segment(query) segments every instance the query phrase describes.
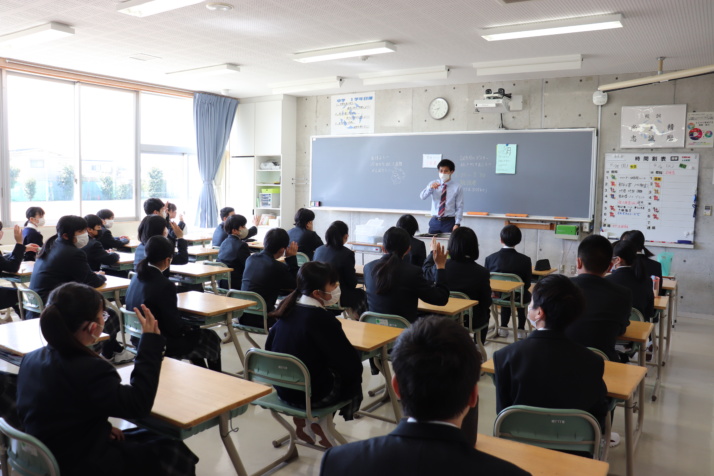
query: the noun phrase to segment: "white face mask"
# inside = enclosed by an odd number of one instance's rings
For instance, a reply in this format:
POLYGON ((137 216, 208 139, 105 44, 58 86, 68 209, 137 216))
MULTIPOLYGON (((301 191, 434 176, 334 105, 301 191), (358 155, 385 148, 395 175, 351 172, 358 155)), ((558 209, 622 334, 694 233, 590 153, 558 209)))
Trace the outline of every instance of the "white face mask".
POLYGON ((89 233, 85 232, 83 234, 77 235, 76 236, 76 241, 75 246, 78 248, 82 248, 88 244, 89 238, 88 234, 89 233))
POLYGON ((339 284, 337 287, 330 292, 324 292, 323 290, 323 294, 330 294, 330 297, 331 296, 329 300, 323 300, 323 305, 327 307, 338 303, 340 299, 341 294, 341 290, 339 284))
POLYGON ((451 176, 451 174, 439 173, 439 177, 442 182, 445 182, 449 180, 451 176))
POLYGON ((45 219, 43 218, 39 218, 37 224, 38 227, 41 227, 45 225, 45 219))
POLYGON ((244 227, 239 230, 238 237, 241 239, 245 239, 248 235, 248 229, 244 227))
POLYGON ((104 226, 108 229, 112 228, 114 221, 112 220, 105 220, 104 226))

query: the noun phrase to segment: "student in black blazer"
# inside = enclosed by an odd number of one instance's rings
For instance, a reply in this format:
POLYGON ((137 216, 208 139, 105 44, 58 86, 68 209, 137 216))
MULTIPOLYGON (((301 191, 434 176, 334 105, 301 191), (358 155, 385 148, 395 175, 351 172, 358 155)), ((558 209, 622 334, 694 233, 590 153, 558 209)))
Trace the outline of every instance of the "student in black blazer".
POLYGON ((117 249, 129 243, 129 236, 121 236, 115 239, 110 230, 113 226, 114 222, 114 213, 108 209, 102 209, 97 212, 97 216, 102 220, 102 227, 98 239, 102 245, 106 250, 117 249))
POLYGON ((607 389, 603 379, 604 361, 592 351, 566 337, 567 328, 580 320, 585 304, 583 294, 573 282, 563 275, 550 275, 540 279, 534 288, 532 300, 528 309, 528 318, 535 329, 527 338, 502 348, 494 353, 495 380, 498 412, 513 405, 525 405, 561 409, 577 409, 587 411, 597 419, 603 429, 607 412, 607 389))
MULTIPOLYGON (((168 232, 165 219, 158 215, 147 215, 142 221, 139 226, 140 233, 139 237, 141 244, 135 249, 134 267, 136 268, 141 260, 145 259, 145 246, 149 239, 154 236, 167 236, 168 232)), ((187 252, 188 244, 183 238, 183 232, 175 223, 170 223, 177 237, 176 246, 179 250, 174 254, 172 262, 177 265, 189 263, 188 250, 187 252)), ((164 274, 168 277, 168 269, 164 274)))
POLYGON ((178 215, 176 204, 166 201, 167 217, 166 219, 167 223, 167 227, 168 235, 169 239, 175 243, 178 238, 173 230, 171 226, 172 221, 176 218, 177 214, 179 218, 177 225, 184 233, 185 231, 186 224, 183 219, 183 215, 179 215, 178 215))
POLYGON ((228 236, 224 228, 225 221, 231 216, 235 214, 235 209, 232 207, 223 207, 219 212, 219 216, 221 221, 216 228, 213 235, 212 242, 212 247, 219 247, 228 236))
POLYGON ((583 316, 567 328, 566 336, 586 347, 594 347, 606 353, 611 360, 619 361, 619 356, 615 349, 616 338, 624 333, 628 325, 632 303, 631 292, 626 288, 605 279, 604 276, 610 268, 612 257, 612 246, 605 237, 598 235, 590 235, 579 244, 576 264, 578 276, 570 279, 583 291, 585 299, 585 310, 583 316))
MULTIPOLYGON (((492 302, 490 282, 490 272, 475 262, 479 258, 478 240, 476 234, 471 228, 462 226, 452 232, 448 244, 448 251, 450 258, 446 262, 445 267, 447 279, 446 283, 450 291, 464 292, 470 299, 479 301, 478 305, 473 308, 473 325, 475 329, 488 323, 490 308, 492 302)), ((423 267, 425 277, 430 280, 435 280, 436 274, 436 267, 434 261, 433 254, 430 253, 423 267)), ((481 342, 485 341, 488 329, 486 326, 481 332, 481 342)))
POLYGON ((445 267, 446 253, 443 247, 433 240, 432 244, 433 258, 437 269, 435 278, 428 280, 423 277, 422 269, 402 260, 411 247, 408 233, 401 228, 391 227, 384 233, 383 242, 386 253, 378 260, 368 263, 364 270, 365 284, 367 289, 368 309, 374 312, 401 316, 413 323, 417 318, 418 299, 421 299, 427 303, 442 306, 449 301, 449 290, 446 285, 447 279, 445 267))
MULTIPOLYGON (((39 230, 46 223, 44 218, 45 212, 41 207, 29 207, 26 211, 26 217, 27 219, 22 230, 23 244, 26 246, 32 244, 36 244, 40 249, 43 245, 43 237, 39 230)), ((32 250, 26 249, 23 261, 35 261, 37 252, 32 250)))
POLYGON ((409 252, 405 255, 404 260, 416 266, 423 266, 427 256, 425 243, 414 236, 418 229, 418 224, 415 218, 411 215, 407 214, 400 217, 397 222, 396 226, 405 230, 409 235, 411 248, 409 252))
MULTIPOLYGON (((27 248, 36 252, 38 249, 37 244, 23 245, 22 231, 19 225, 15 225, 13 230, 14 238, 16 243, 11 253, 4 255, 0 254, 0 271, 5 272, 17 272, 19 269, 23 260, 23 256, 27 248)), ((2 286, 0 289, 0 309, 4 309, 10 307, 12 307, 19 316, 18 297, 16 289, 2 286)), ((5 233, 2 231, 3 225, 0 221, 0 241, 5 233)))
MULTIPOLYGON (((337 272, 328 264, 319 262, 308 262, 301 267, 297 276, 297 288, 283 300, 277 310, 271 315, 278 320, 271 328, 266 344, 266 350, 292 355, 300 359, 309 369, 312 392, 310 398, 313 408, 328 407, 342 401, 351 401, 339 411, 346 420, 351 420, 362 402, 362 365, 360 356, 344 334, 340 322, 325 307, 338 303, 340 296, 340 285, 337 272)), ((319 435, 318 443, 325 447, 331 447, 333 443, 328 437, 329 432, 325 431, 326 418, 308 427, 304 419, 294 418, 299 437, 313 444, 319 435)), ((281 400, 297 407, 305 407, 305 393, 276 385, 276 390, 281 400)))
MULTIPOLYGON (((287 232, 280 228, 274 228, 267 232, 263 241, 265 249, 260 253, 253 254, 247 259, 242 281, 241 290, 255 292, 259 294, 265 300, 268 312, 272 312, 275 308, 275 304, 279 294, 286 291, 290 292, 295 289, 298 269, 296 256, 298 248, 297 242, 290 242, 287 232), (284 255, 285 262, 276 261, 284 255)), ((263 327, 262 319, 254 315, 244 314, 240 318, 241 324, 257 327, 263 327)), ((268 326, 272 326, 275 321, 271 318, 268 326)))
MULTIPOLYGON (((181 319, 177 306, 177 290, 175 284, 163 275, 163 271, 169 268, 174 253, 172 243, 164 236, 154 236, 148 240, 146 247, 146 258, 139 263, 136 274, 132 279, 126 295, 126 306, 130 309, 144 304, 151 309, 158 322, 167 341, 166 356, 180 359, 184 358, 190 360, 193 364, 221 372, 221 340, 214 331, 186 324, 181 319)), ((132 342, 136 343, 137 339, 132 336, 132 342)))
POLYGON ((645 271, 648 278, 655 276, 659 278, 660 286, 659 295, 665 295, 666 291, 661 287, 662 281, 662 267, 660 262, 651 259, 653 255, 645 246, 645 238, 642 232, 638 230, 631 230, 623 233, 620 239, 632 242, 637 252, 637 256, 636 259, 641 262, 644 266, 645 271))
POLYGON ((477 475, 488 476, 525 476, 529 474, 511 463, 489 455, 474 448, 477 421, 468 418, 476 415, 478 396, 477 382, 480 374, 480 356, 468 333, 460 323, 444 317, 429 317, 420 320, 401 334, 391 355, 395 374, 392 384, 403 405, 405 417, 392 432, 387 435, 331 448, 323 455, 320 476, 388 476, 399 475, 422 476, 444 475, 455 476, 477 475))
MULTIPOLYGON (((525 303, 529 302, 531 297, 529 290, 532 277, 532 261, 529 257, 516 251, 514 247, 521 242, 522 234, 519 228, 514 225, 508 225, 501 230, 500 235, 501 242, 503 246, 501 250, 487 257, 485 263, 485 267, 491 272, 509 273, 514 274, 520 277, 524 284, 523 301, 525 303)), ((507 306, 501 307, 501 327, 508 327, 511 316, 511 309, 507 306)), ((518 330, 525 330, 525 308, 518 308, 518 330)), ((502 337, 507 337, 509 332, 505 329, 499 329, 498 334, 502 337)))
POLYGON ((647 322, 651 321, 654 314, 654 295, 651 278, 646 275, 644 264, 641 260, 636 259, 637 255, 635 247, 630 241, 624 240, 620 240, 613 245, 613 252, 612 269, 611 274, 604 278, 609 281, 629 289, 632 296, 632 307, 638 310, 647 322))
MULTIPOLYGON (((234 270, 231 273, 231 285, 235 290, 241 287, 246 260, 250 256, 251 252, 248 246, 243 240, 248 234, 247 223, 246 218, 241 215, 235 214, 228 217, 224 224, 225 231, 227 232, 227 238, 222 242, 217 258, 218 261, 223 263, 234 270)), ((219 284, 224 289, 228 287, 228 280, 221 280, 219 284)))
POLYGON ((341 296, 339 304, 343 307, 352 309, 358 317, 366 308, 366 295, 363 289, 356 289, 357 279, 355 267, 355 253, 344 246, 348 238, 348 225, 341 221, 335 221, 328 228, 325 235, 326 244, 315 250, 314 261, 329 263, 338 274, 341 291, 341 296))
POLYGON ((298 251, 307 255, 310 260, 313 260, 315 250, 324 244, 319 235, 313 231, 313 223, 315 216, 314 211, 304 208, 300 208, 295 215, 295 227, 288 231, 290 241, 298 243, 298 251))
MULTIPOLYGON (((178 455, 190 474, 194 474, 197 459, 183 443, 142 430, 134 429, 122 431, 112 426, 107 418, 142 419, 150 414, 158 386, 164 343, 157 323, 146 306, 135 310, 142 324, 143 332, 131 378, 131 385, 123 385, 117 371, 88 347, 96 341, 103 329, 105 309, 103 297, 89 286, 69 282, 54 290, 40 319, 40 328, 48 345, 25 355, 18 375, 17 406, 25 431, 43 442, 56 458, 62 475, 88 476, 98 474, 108 476, 168 474, 161 466, 178 455)), ((179 471, 177 466, 171 473, 179 471)))
POLYGON ((87 222, 87 231, 89 238, 88 244, 81 249, 86 253, 89 265, 92 271, 101 271, 101 265, 113 265, 120 259, 117 253, 108 253, 97 239, 101 233, 102 221, 97 215, 88 215, 84 217, 87 222))

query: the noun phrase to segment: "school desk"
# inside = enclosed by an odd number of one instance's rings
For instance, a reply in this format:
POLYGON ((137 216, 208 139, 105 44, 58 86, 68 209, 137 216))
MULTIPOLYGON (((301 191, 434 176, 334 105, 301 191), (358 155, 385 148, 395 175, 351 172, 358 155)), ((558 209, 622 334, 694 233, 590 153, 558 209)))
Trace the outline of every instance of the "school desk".
POLYGON ((418 301, 418 311, 423 312, 448 316, 453 318, 457 318, 464 312, 478 304, 478 300, 473 300, 451 297, 445 306, 439 306, 426 303, 421 300, 418 301))
POLYGON ((142 243, 138 240, 132 239, 130 241, 119 248, 119 251, 134 253, 136 249, 142 243))
POLYGON ((220 266, 216 266, 199 263, 189 263, 182 265, 170 265, 170 272, 172 276, 172 280, 182 283, 189 284, 201 284, 210 280, 215 294, 217 291, 217 279, 222 279, 224 274, 226 278, 233 269, 220 266))
POLYGON ((365 253, 372 254, 381 255, 385 252, 381 243, 373 243, 351 242, 344 243, 356 253, 360 253, 361 257, 362 265, 364 265, 364 257, 365 253))
POLYGON ((194 245, 188 247, 187 252, 188 250, 189 260, 193 262, 198 262, 207 260, 212 258, 218 255, 219 250, 213 248, 209 246, 201 245, 194 245))
MULTIPOLYGON (((603 378, 607 388, 607 396, 625 401, 625 436, 627 476, 634 476, 634 451, 642 431, 644 419, 644 398, 641 389, 647 371, 646 367, 625 364, 617 362, 605 361, 605 366, 603 378), (639 388, 639 402, 635 402, 634 397, 635 391, 639 388), (636 409, 638 413, 637 424, 635 426, 633 416, 636 409)), ((488 373, 495 374, 493 358, 482 364, 482 371, 488 373)))
MULTIPOLYGON (((232 432, 229 428, 229 421, 232 416, 243 413, 249 403, 272 392, 270 387, 199 367, 170 358, 163 358, 157 394, 149 417, 131 421, 139 426, 153 430, 159 433, 183 440, 193 435, 217 425, 221 439, 238 476, 248 476, 231 436, 232 432)), ((117 369, 124 383, 129 385, 133 364, 117 369)))
POLYGON ((671 336, 677 319, 678 305, 677 295, 678 288, 678 284, 676 280, 671 278, 664 278, 662 282, 662 289, 664 289, 669 299, 667 313, 667 319, 666 334, 664 338, 666 341, 665 357, 668 358, 669 356, 671 336))
POLYGON ((208 327, 226 324, 242 365, 245 357, 233 327, 232 318, 241 316, 242 310, 255 305, 253 301, 231 298, 222 295, 193 291, 178 294, 177 306, 179 311, 187 316, 186 320, 191 323, 198 324, 202 327, 208 327))
MULTIPOLYGON (((515 296, 517 291, 522 291, 524 284, 519 282, 501 280, 490 278, 490 285, 492 292, 507 293, 510 301, 512 330, 514 338, 514 342, 518 341, 517 328, 517 311, 515 301, 515 296)), ((486 339, 487 342, 494 342, 504 344, 509 344, 510 342, 492 338, 497 336, 498 329, 500 328, 500 316, 497 309, 497 305, 491 305, 491 315, 495 321, 494 333, 491 338, 486 339)))
MULTIPOLYGON (((20 266, 17 272, 0 272, 0 278, 5 280, 11 282, 14 288, 17 289, 19 284, 26 285, 30 282, 32 273, 34 269, 35 261, 23 261, 20 266)), ((20 319, 24 319, 24 311, 21 305, 20 308, 20 319)), ((19 303, 22 299, 19 290, 17 292, 19 303)))
POLYGON ((532 270, 532 275, 534 276, 541 277, 549 275, 555 273, 558 269, 554 268, 546 270, 536 270, 534 267, 532 270))
POLYGON ((257 250, 263 250, 264 248, 264 246, 262 242, 256 241, 252 241, 254 242, 246 242, 246 243, 250 249, 251 248, 257 250))
POLYGON ((477 438, 476 449, 483 452, 510 462, 524 470, 530 472, 532 476, 568 476, 572 475, 585 476, 607 476, 609 464, 605 462, 573 455, 536 446, 482 434, 478 434, 477 438))
POLYGON ((212 241, 212 235, 204 233, 193 233, 191 234, 187 234, 183 236, 183 239, 187 241, 191 245, 206 245, 210 246, 212 241))
POLYGON ((652 396, 652 401, 656 401, 659 395, 659 391, 661 387, 661 372, 666 363, 664 359, 663 345, 665 325, 665 317, 667 320, 667 328, 670 324, 669 320, 672 318, 668 315, 669 296, 655 296, 654 309, 659 312, 659 319, 657 335, 657 356, 656 367, 657 371, 654 390, 652 396))
POLYGON ((111 265, 102 265, 102 269, 103 268, 119 271, 134 271, 134 264, 135 254, 127 252, 116 252, 119 256, 119 260, 115 263, 111 265))

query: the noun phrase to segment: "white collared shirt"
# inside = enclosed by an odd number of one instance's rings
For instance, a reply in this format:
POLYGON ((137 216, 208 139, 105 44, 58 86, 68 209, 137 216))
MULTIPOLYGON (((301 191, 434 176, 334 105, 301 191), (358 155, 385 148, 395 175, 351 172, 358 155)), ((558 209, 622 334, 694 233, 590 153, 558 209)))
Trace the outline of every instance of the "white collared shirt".
POLYGON ((324 308, 323 304, 318 300, 310 296, 305 295, 301 295, 297 302, 304 305, 315 307, 324 308))
POLYGON ((34 223, 30 222, 27 222, 29 223, 25 226, 28 228, 31 228, 36 230, 40 230, 39 229, 34 223))
POLYGON ((460 429, 459 427, 451 423, 443 421, 435 420, 419 421, 412 417, 408 417, 407 422, 410 423, 423 423, 438 424, 446 426, 450 426, 455 428, 460 429))

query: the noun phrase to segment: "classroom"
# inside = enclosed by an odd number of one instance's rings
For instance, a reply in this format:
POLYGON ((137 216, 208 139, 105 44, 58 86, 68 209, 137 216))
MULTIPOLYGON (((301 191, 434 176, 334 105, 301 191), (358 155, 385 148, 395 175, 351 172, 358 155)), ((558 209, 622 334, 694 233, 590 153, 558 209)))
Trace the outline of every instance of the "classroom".
MULTIPOLYGON (((664 364, 649 367, 635 413, 617 407, 611 427, 624 441, 608 451, 606 475, 712 474, 714 352, 708 338, 714 334, 714 295, 711 291, 714 256, 714 149, 711 138, 714 127, 714 4, 711 0, 671 1, 480 0, 347 2, 332 0, 258 3, 234 0, 135 0, 94 2, 89 0, 3 0, 0 5, 0 217, 3 224, 2 253, 12 251, 14 225, 24 226, 28 206, 44 207, 47 222, 37 227, 47 241, 61 215, 85 216, 109 207, 115 214, 112 234, 137 240, 145 200, 155 196, 178 206, 190 245, 208 247, 223 206, 256 222, 259 243, 272 228, 292 229, 295 212, 306 207, 314 212, 314 230, 322 239, 333 221, 347 223, 350 243, 379 236, 374 242, 353 246, 358 266, 380 258, 382 233, 407 211, 416 217, 420 233, 428 232, 431 202, 418 199, 425 184, 439 177, 434 165, 443 158, 456 162, 455 179, 467 188, 462 224, 478 235, 480 263, 502 247, 499 234, 505 223, 516 223, 524 236, 515 249, 535 262, 546 259, 557 274, 576 275, 578 245, 588 236, 602 234, 613 241, 633 227, 645 232, 647 250, 664 256, 677 287, 670 293, 664 324, 654 323, 655 332, 666 335, 664 364), (652 196, 634 191, 638 201, 619 208, 615 197, 633 186, 616 184, 614 168, 646 168, 642 160, 665 158, 677 157, 677 167, 663 169, 676 178, 676 193, 663 192, 656 210, 657 228, 637 207, 651 207, 652 196), (235 112, 229 119, 224 152, 213 162, 198 163, 194 119, 194 94, 209 98, 230 98, 235 112), (601 17, 621 24, 618 28, 490 41, 485 36, 503 31, 567 27, 601 17), (511 157, 514 173, 479 168, 502 164, 496 145, 518 144, 511 157), (576 165, 574 151, 549 133, 585 134, 576 165), (628 451, 628 417, 644 424, 636 447, 628 451), (658 125, 649 115, 662 114, 675 126, 654 138, 647 133, 658 125), (22 42, 35 26, 56 36, 40 42, 22 42), (526 163, 533 145, 540 147, 536 163, 526 163), (577 212, 560 212, 567 204, 581 205, 577 212)), ((247 411, 184 440, 199 459, 196 475, 234 475, 237 466, 228 446, 235 448, 249 475, 284 453, 270 443, 286 433, 265 409, 250 405, 247 411)), ((223 372, 231 375, 243 368, 245 351, 254 345, 243 333, 226 326, 214 328, 220 337, 223 372)), ((369 417, 347 421, 335 416, 336 428, 350 442, 388 434, 396 424, 369 417)), ((479 381, 479 435, 491 436, 497 413, 494 381, 486 374, 479 381)), ((323 452, 300 447, 298 457, 271 474, 319 474, 323 452)), ((381 399, 366 393, 385 381, 363 361, 364 404, 381 399)), ((374 413, 392 420, 397 405, 384 404, 374 413)), ((14 373, 19 368, 2 357, 0 371, 14 373)), ((198 369, 188 365, 168 370, 188 375, 198 369)), ((487 358, 504 345, 487 341, 487 358)), ((266 335, 253 335, 257 344, 265 349, 266 335)))

